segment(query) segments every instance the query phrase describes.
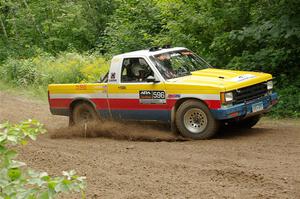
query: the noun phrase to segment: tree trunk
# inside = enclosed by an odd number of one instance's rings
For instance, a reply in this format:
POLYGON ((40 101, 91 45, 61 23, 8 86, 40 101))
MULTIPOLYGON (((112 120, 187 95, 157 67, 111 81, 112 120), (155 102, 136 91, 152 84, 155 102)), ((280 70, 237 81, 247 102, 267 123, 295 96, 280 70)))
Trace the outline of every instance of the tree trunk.
POLYGON ((42 46, 46 47, 45 46, 45 45, 43 33, 40 29, 39 26, 36 21, 33 14, 32 14, 30 9, 28 5, 26 0, 23 0, 23 2, 25 6, 28 11, 28 12, 31 17, 36 29, 40 36, 42 46))
POLYGON ((0 16, 0 24, 2 28, 5 38, 8 39, 7 31, 6 30, 5 26, 1 17, 1 14, 0 16))

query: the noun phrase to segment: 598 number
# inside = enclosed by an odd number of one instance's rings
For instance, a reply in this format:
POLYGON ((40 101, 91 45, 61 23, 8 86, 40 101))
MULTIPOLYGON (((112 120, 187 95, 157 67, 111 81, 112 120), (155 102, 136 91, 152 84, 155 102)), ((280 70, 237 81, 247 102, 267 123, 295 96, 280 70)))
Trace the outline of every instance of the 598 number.
POLYGON ((153 99, 165 99, 165 92, 163 91, 153 91, 152 95, 153 97, 153 99))

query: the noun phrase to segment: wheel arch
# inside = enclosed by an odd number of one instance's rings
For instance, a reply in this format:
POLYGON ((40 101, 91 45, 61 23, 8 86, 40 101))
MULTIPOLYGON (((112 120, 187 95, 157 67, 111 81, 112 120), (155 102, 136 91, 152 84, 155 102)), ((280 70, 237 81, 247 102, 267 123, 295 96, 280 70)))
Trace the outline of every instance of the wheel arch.
POLYGON ((91 99, 84 98, 78 97, 80 98, 74 98, 70 104, 69 108, 70 108, 71 111, 75 106, 77 104, 81 102, 82 102, 86 103, 90 105, 96 110, 96 106, 95 103, 90 100, 91 99))
POLYGON ((89 99, 80 97, 78 98, 74 98, 70 104, 69 107, 69 124, 72 125, 73 125, 74 121, 73 123, 73 110, 76 105, 80 103, 86 103, 92 106, 96 112, 96 104, 89 99))
POLYGON ((203 100, 198 98, 190 97, 185 97, 187 98, 182 98, 176 101, 175 106, 174 104, 174 108, 175 112, 176 112, 180 105, 186 101, 189 100, 193 100, 201 102, 207 106, 209 108, 208 104, 203 100))

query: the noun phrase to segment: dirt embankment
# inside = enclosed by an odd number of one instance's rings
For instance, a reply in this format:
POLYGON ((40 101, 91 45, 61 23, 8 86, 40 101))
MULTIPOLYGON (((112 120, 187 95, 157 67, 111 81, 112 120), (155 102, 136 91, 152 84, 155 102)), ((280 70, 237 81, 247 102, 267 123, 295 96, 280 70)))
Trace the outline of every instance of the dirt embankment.
MULTIPOLYGON (((217 138, 210 140, 177 142, 181 139, 169 133, 165 126, 142 126, 133 124, 121 126, 117 126, 113 123, 107 123, 103 126, 95 128, 91 126, 86 127, 92 129, 67 129, 68 119, 63 117, 51 116, 46 103, 26 99, 25 97, 0 92, 0 121, 7 120, 14 122, 29 118, 35 118, 43 122, 56 139, 52 139, 49 134, 41 136, 36 142, 32 142, 21 150, 19 158, 27 162, 29 166, 39 170, 44 170, 52 174, 59 174, 63 170, 75 169, 81 175, 86 175, 88 184, 87 193, 87 198, 300 198, 300 120, 284 120, 278 121, 264 120, 251 130, 221 131, 217 138), (91 138, 77 137, 87 130, 91 133, 91 138), (98 136, 110 137, 112 135, 124 140, 107 139, 98 136), (105 136, 105 132, 112 132, 105 136), (163 141, 161 142, 149 142, 150 141, 163 141), (140 141, 144 139, 148 142, 140 141)), ((72 198, 78 198, 75 194, 72 198)))

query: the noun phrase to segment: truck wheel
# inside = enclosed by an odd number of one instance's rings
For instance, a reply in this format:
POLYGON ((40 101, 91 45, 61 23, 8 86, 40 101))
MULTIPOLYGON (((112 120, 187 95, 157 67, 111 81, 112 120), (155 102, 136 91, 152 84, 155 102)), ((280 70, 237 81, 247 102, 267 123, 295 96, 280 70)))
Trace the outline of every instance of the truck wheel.
POLYGON ((183 102, 178 109, 176 113, 176 118, 175 120, 177 127, 182 135, 189 138, 196 139, 207 139, 212 137, 217 132, 219 125, 219 121, 215 120, 210 111, 206 105, 199 101, 193 100, 190 100, 183 102))
POLYGON ((76 104, 72 111, 72 121, 74 125, 76 125, 82 123, 86 123, 90 121, 94 121, 99 119, 99 118, 95 110, 90 104, 84 102, 76 104))
POLYGON ((253 116, 240 121, 237 124, 237 126, 241 128, 245 128, 247 129, 251 128, 257 124, 261 117, 261 115, 256 115, 258 116, 253 116))

